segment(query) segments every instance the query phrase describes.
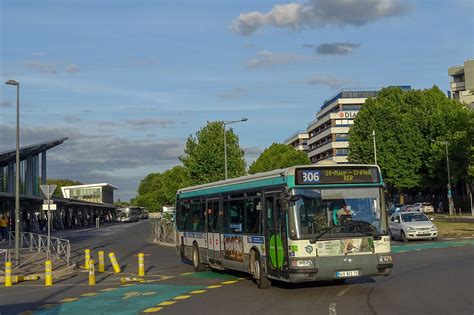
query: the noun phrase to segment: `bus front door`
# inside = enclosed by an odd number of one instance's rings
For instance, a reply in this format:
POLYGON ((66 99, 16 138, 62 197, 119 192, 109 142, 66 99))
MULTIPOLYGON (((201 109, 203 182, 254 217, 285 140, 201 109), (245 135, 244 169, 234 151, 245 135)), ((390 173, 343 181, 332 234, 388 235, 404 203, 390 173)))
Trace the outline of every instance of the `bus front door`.
POLYGON ((222 220, 219 214, 219 199, 207 199, 207 227, 208 255, 208 259, 210 263, 215 264, 221 264, 221 242, 220 235, 222 224, 222 220))
POLYGON ((286 213, 284 204, 282 202, 282 192, 270 192, 265 194, 265 231, 267 259, 266 262, 268 274, 277 277, 286 277, 288 272, 288 257, 286 223, 286 213))

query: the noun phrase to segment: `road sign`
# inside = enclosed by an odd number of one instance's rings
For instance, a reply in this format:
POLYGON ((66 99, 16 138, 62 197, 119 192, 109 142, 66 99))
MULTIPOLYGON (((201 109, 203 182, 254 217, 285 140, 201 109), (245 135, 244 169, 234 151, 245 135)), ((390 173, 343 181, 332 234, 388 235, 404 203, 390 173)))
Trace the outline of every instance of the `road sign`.
POLYGON ((57 210, 57 205, 55 204, 43 204, 42 206, 42 210, 44 211, 48 211, 48 210, 52 211, 57 210), (49 205, 49 210, 48 208, 49 205))
POLYGON ((54 192, 57 186, 58 185, 40 185, 41 190, 46 198, 49 199, 50 199, 54 192))

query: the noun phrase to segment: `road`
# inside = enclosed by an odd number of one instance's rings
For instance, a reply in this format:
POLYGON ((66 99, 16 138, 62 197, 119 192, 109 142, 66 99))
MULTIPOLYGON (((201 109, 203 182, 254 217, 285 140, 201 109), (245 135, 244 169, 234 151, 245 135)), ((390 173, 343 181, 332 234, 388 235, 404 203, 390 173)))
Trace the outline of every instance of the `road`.
POLYGON ((246 274, 229 272, 225 273, 209 271, 195 274, 191 266, 180 261, 173 248, 161 247, 151 243, 151 225, 147 222, 109 226, 98 231, 78 232, 66 235, 71 240, 76 257, 83 257, 83 248, 90 248, 95 257, 98 250, 115 251, 124 273, 116 276, 111 272, 97 275, 97 286, 87 286, 87 273, 81 272, 75 277, 57 283, 52 287, 45 287, 40 283, 22 283, 8 288, 0 287, 0 314, 139 314, 143 312, 161 314, 470 314, 474 314, 474 239, 437 242, 416 242, 405 244, 395 242, 393 246, 395 266, 391 276, 383 278, 366 278, 350 281, 342 285, 336 285, 331 282, 321 282, 295 285, 276 283, 268 290, 259 290, 246 274), (120 277, 131 276, 137 272, 137 258, 135 254, 144 251, 147 272, 146 283, 120 283, 120 277))

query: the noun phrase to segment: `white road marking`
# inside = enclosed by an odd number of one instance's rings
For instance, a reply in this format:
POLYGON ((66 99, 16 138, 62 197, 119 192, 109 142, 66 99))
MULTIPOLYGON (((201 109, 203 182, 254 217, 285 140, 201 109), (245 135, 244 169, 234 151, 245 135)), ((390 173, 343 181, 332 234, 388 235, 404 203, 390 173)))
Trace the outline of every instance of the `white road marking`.
POLYGON ((349 290, 356 285, 351 285, 349 286, 348 286, 343 289, 337 293, 337 296, 340 297, 342 296, 349 290))
POLYGON ((332 303, 330 304, 329 305, 329 315, 334 315, 338 314, 336 312, 336 303, 332 303))

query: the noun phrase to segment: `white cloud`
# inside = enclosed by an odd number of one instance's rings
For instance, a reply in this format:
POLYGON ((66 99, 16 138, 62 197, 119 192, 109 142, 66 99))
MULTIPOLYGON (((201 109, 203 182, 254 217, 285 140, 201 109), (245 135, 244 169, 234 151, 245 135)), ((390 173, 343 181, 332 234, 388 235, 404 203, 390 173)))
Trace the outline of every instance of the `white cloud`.
POLYGON ((286 54, 272 53, 274 52, 263 50, 265 51, 257 51, 257 57, 249 60, 246 64, 246 68, 258 68, 270 66, 278 64, 290 64, 305 60, 305 56, 294 54, 286 54))
POLYGON ((305 80, 305 83, 309 85, 316 85, 327 86, 331 88, 341 88, 344 84, 345 86, 346 82, 330 76, 315 75, 315 76, 310 77, 305 80))
POLYGON ((65 70, 67 73, 71 73, 71 74, 80 72, 80 68, 76 65, 74 64, 70 64, 66 66, 65 70))
POLYGON ((31 60, 25 60, 24 63, 26 67, 35 71, 46 74, 55 74, 57 73, 56 66, 52 63, 48 63, 39 61, 31 60))
POLYGON ((168 120, 152 119, 135 119, 133 120, 126 120, 126 123, 131 126, 136 127, 155 126, 159 126, 163 128, 173 124, 176 122, 168 120))
POLYGON ((224 99, 239 99, 246 94, 246 90, 242 88, 236 88, 232 90, 227 92, 224 92, 217 94, 218 97, 224 99))
POLYGON ((361 26, 380 19, 404 14, 407 10, 407 5, 399 0, 308 0, 301 3, 291 2, 293 3, 275 5, 270 11, 263 13, 257 11, 242 13, 232 22, 231 30, 241 35, 250 35, 254 33, 259 29, 266 26, 271 26, 281 28, 288 28, 296 30, 304 28, 318 28, 332 25, 339 26, 344 26, 348 25, 357 26, 361 26))

